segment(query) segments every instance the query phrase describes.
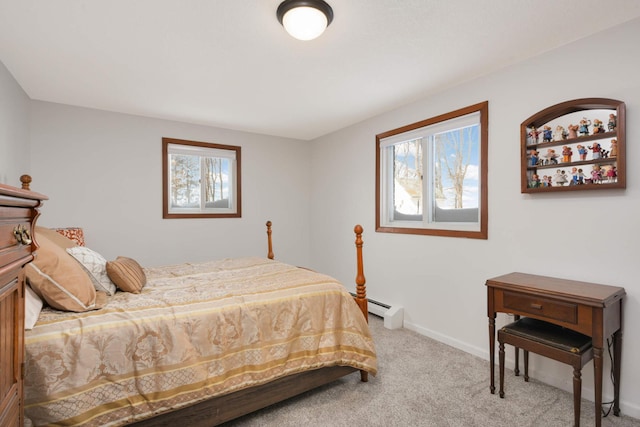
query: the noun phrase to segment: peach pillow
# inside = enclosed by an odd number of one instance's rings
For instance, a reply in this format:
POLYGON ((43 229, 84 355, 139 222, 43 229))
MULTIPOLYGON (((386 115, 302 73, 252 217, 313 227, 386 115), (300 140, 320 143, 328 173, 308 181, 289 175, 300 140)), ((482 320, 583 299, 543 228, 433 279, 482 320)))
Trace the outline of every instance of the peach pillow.
POLYGON ((35 228, 35 234, 36 242, 40 243, 40 236, 44 236, 57 245, 64 249, 78 246, 76 242, 51 229, 45 227, 37 226, 35 228))
POLYGON ((107 261, 106 266, 107 274, 111 280, 120 290, 136 294, 140 293, 146 282, 146 276, 141 266, 134 259, 118 256, 115 261, 107 261))
POLYGON ((89 276, 78 262, 62 248, 41 233, 36 239, 40 246, 36 252, 34 261, 25 266, 26 277, 33 291, 49 305, 56 309, 65 311, 82 312, 102 308, 107 300, 105 294, 98 295, 89 276))

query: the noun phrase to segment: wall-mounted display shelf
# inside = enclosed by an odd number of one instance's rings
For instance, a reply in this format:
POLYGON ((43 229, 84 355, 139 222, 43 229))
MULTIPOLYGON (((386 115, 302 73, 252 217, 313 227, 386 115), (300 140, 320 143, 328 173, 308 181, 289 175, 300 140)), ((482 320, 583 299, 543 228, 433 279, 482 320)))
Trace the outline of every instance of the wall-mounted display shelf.
POLYGON ((625 151, 625 103, 616 100, 603 98, 585 98, 564 102, 547 108, 526 119, 521 125, 521 193, 543 193, 547 192, 626 188, 625 151))

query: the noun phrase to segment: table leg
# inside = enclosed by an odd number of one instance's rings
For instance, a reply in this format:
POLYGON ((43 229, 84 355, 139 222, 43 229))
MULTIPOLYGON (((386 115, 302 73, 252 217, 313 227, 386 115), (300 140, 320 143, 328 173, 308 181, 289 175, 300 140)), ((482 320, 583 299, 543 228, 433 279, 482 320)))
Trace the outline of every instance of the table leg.
POLYGON ((489 317, 489 341, 490 363, 490 390, 491 394, 495 394, 495 381, 494 377, 495 369, 495 317, 489 317))
POLYGON ((614 384, 614 399, 613 412, 616 417, 620 415, 619 399, 620 385, 621 354, 622 348, 621 349, 622 341, 622 330, 619 330, 614 333, 613 338, 613 342, 614 364, 613 368, 614 384))
POLYGON ((595 415, 596 427, 601 427, 602 409, 602 390, 603 376, 602 378, 603 370, 603 351, 602 347, 597 347, 596 348, 594 344, 593 350, 594 358, 593 357, 594 367, 595 397, 595 415))

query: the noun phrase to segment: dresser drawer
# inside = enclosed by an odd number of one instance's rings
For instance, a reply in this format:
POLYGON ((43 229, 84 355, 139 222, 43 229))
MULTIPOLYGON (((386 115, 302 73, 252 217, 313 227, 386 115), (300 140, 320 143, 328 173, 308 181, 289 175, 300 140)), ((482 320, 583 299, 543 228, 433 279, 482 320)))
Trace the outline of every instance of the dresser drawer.
MULTIPOLYGON (((24 209, 12 208, 10 218, 0 218, 0 266, 4 266, 27 256, 31 253, 31 245, 18 242, 13 232, 19 227, 25 228, 29 232, 25 236, 31 237, 31 228, 28 208, 24 209)), ((3 213, 2 210, 9 210, 0 208, 0 213, 3 213)), ((4 212, 5 216, 8 213, 4 212)))
POLYGON ((577 324, 578 310, 577 304, 524 294, 504 291, 503 296, 503 304, 506 309, 514 311, 543 317, 548 319, 552 319, 574 324, 577 324))

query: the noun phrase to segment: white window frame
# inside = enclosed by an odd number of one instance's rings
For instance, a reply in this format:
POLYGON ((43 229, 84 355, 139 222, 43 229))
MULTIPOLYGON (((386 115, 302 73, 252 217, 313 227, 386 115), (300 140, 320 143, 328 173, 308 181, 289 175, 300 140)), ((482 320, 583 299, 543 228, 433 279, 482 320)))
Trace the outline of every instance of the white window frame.
POLYGON ((488 219, 487 192, 488 101, 449 113, 376 135, 376 231, 381 232, 433 235, 487 239, 487 223, 488 219), (437 207, 433 192, 435 176, 434 142, 434 134, 467 127, 479 125, 479 136, 478 164, 479 170, 478 207, 461 210, 443 210, 437 207), (411 220, 397 218, 394 200, 394 146, 401 143, 420 140, 424 167, 422 198, 424 204, 421 216, 411 220), (437 216, 445 214, 445 218, 437 216))
POLYGON ((240 159, 241 147, 169 138, 163 138, 163 218, 167 219, 176 218, 230 218, 241 217, 240 166, 240 159), (204 166, 205 158, 221 158, 229 162, 228 191, 229 207, 205 207, 206 199, 202 196, 205 192, 205 180, 201 176, 200 183, 200 207, 177 207, 171 205, 172 182, 171 175, 171 159, 173 155, 185 155, 196 156, 200 158, 200 174, 204 173, 204 166))

